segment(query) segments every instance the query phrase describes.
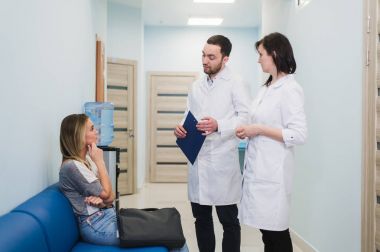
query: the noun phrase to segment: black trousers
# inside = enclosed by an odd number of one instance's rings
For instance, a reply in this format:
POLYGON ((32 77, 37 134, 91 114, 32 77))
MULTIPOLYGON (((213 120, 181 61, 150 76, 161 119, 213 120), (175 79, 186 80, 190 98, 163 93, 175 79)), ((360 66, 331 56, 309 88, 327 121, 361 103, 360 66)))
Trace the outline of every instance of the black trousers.
MULTIPOLYGON (((232 205, 220 206, 215 206, 218 218, 223 227, 224 233, 223 231, 222 252, 240 252, 241 234, 240 224, 237 217, 238 213, 238 209, 236 204, 232 205)), ((192 208, 192 212, 195 219, 195 225, 198 247, 200 252, 215 252, 215 238, 213 222, 212 215, 212 206, 205 205, 201 205, 196 203, 191 203, 192 208)))
POLYGON ((264 230, 260 229, 260 230, 262 234, 262 239, 264 243, 264 252, 291 252, 293 251, 291 239, 289 231, 289 229, 287 229, 283 231, 276 231, 264 230))

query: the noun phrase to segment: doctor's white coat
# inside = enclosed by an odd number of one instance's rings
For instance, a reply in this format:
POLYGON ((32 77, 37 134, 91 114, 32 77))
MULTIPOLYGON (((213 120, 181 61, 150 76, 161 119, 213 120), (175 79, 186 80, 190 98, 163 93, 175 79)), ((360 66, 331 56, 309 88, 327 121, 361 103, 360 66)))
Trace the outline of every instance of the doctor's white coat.
POLYGON ((218 131, 207 136, 203 145, 194 164, 189 163, 188 191, 189 201, 203 205, 226 205, 235 204, 239 202, 241 198, 241 188, 242 176, 240 170, 238 154, 238 144, 239 140, 235 135, 235 127, 248 123, 249 96, 245 86, 236 78, 232 75, 227 66, 222 71, 218 73, 211 86, 207 84, 207 75, 193 83, 191 90, 188 97, 188 108, 199 122, 204 116, 210 116, 217 120, 218 124, 218 131))
POLYGON ((239 210, 239 218, 242 223, 256 228, 275 231, 281 231, 289 228, 289 213, 294 163, 294 145, 303 144, 306 139, 307 132, 306 119, 304 111, 304 95, 301 86, 295 81, 294 76, 290 74, 281 78, 277 81, 268 87, 264 86, 260 89, 258 94, 252 105, 250 112, 250 124, 261 124, 276 128, 282 129, 283 138, 284 142, 280 142, 264 136, 260 135, 249 139, 245 157, 243 191, 243 195, 239 210))

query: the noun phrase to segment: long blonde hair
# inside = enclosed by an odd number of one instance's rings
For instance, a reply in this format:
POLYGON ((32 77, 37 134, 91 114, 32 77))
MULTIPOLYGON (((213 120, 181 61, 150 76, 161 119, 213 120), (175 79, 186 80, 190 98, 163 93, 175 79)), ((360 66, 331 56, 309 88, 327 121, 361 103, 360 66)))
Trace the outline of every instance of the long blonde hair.
POLYGON ((61 124, 60 133, 60 148, 62 155, 62 163, 66 160, 71 159, 79 161, 83 163, 87 163, 85 159, 84 161, 81 156, 81 151, 84 147, 85 143, 85 131, 86 123, 89 118, 86 114, 71 114, 63 119, 61 124))

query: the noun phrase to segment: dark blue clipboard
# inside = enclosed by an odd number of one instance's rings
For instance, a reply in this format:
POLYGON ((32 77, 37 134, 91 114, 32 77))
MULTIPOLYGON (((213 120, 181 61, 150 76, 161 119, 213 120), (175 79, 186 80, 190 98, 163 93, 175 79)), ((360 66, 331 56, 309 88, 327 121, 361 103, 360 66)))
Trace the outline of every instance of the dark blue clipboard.
POLYGON ((183 126, 187 132, 186 137, 184 138, 177 138, 176 142, 178 146, 182 151, 190 162, 192 163, 193 165, 195 161, 201 148, 206 137, 206 136, 202 135, 203 132, 197 130, 196 125, 198 122, 192 113, 189 111, 186 118, 184 123, 183 126))

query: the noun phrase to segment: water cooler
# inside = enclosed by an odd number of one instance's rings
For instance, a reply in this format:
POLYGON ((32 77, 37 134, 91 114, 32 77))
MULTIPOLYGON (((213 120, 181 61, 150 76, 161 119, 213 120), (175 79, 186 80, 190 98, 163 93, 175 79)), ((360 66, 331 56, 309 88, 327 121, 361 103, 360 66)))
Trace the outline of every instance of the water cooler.
POLYGON ((103 150, 103 155, 105 164, 108 170, 108 173, 111 180, 112 188, 113 192, 115 192, 115 206, 118 211, 119 209, 119 193, 117 189, 118 187, 118 177, 120 173, 120 169, 119 169, 118 165, 120 161, 120 148, 111 147, 107 146, 97 146, 103 150))
POLYGON ((87 102, 84 106, 85 114, 90 118, 93 123, 95 128, 98 132, 98 141, 97 146, 103 150, 103 155, 104 159, 112 185, 112 189, 115 194, 115 206, 118 211, 119 209, 119 195, 117 182, 120 171, 118 167, 120 160, 120 149, 108 145, 112 143, 113 139, 113 129, 114 127, 113 120, 114 104, 107 102, 87 102))

